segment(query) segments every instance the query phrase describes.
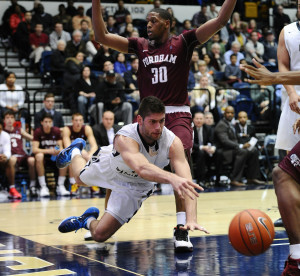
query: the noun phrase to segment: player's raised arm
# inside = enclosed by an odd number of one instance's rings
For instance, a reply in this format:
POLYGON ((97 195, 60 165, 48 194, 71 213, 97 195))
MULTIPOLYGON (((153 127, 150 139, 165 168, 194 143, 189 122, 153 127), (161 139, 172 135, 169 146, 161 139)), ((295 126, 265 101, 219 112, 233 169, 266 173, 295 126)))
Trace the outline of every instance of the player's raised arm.
POLYGON ((202 25, 197 29, 196 34, 197 38, 200 43, 204 43, 209 40, 209 39, 213 34, 217 32, 226 25, 230 18, 236 4, 236 0, 225 0, 225 1, 222 6, 217 17, 212 19, 208 21, 202 25))
POLYGON ((95 34, 95 37, 96 41, 109 47, 118 51, 126 53, 128 52, 128 42, 127 38, 122 37, 118 35, 109 33, 106 28, 102 15, 101 10, 101 1, 99 0, 92 0, 92 21, 95 34))

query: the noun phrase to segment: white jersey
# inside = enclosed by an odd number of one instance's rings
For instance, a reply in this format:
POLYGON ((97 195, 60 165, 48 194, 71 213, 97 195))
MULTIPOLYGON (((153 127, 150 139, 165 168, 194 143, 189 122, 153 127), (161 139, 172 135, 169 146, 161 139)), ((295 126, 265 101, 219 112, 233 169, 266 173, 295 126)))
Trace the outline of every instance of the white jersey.
POLYGON ((7 158, 8 160, 11 156, 11 146, 10 135, 6 132, 2 130, 0 133, 0 154, 4 154, 7 158))
MULTIPOLYGON (((286 90, 283 85, 281 90, 282 94, 282 111, 279 123, 276 142, 275 147, 279 149, 287 150, 291 150, 294 146, 299 140, 300 136, 298 133, 294 134, 293 131, 292 126, 296 120, 300 118, 300 115, 294 112, 290 109, 289 102, 289 98, 287 94, 286 90)), ((298 22, 294 22, 284 27, 284 40, 286 48, 289 54, 290 60, 290 71, 300 71, 300 27, 298 22)), ((300 85, 295 85, 294 87, 298 95, 300 95, 300 85)))

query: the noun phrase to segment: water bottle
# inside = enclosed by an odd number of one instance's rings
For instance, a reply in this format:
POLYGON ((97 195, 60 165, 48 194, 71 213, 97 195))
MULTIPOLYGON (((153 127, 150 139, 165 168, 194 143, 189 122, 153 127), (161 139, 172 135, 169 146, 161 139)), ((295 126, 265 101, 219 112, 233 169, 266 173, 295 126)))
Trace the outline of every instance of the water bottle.
POLYGON ((26 199, 27 197, 27 183, 25 179, 24 178, 21 182, 21 191, 22 199, 26 199))
MULTIPOLYGON (((207 146, 211 147, 211 143, 208 143, 207 146)), ((214 156, 212 155, 214 154, 209 154, 210 157, 214 156)))
MULTIPOLYGON (((52 155, 51 158, 52 161, 55 162, 57 157, 56 155, 52 155)), ((59 150, 59 146, 57 144, 55 147, 56 150, 59 150)))

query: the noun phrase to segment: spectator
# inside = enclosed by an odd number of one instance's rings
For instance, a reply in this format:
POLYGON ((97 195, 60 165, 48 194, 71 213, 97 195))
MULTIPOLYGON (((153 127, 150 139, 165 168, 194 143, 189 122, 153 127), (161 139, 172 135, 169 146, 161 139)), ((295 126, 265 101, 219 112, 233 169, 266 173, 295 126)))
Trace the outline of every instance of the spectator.
POLYGON ((262 37, 261 31, 258 30, 256 21, 255 19, 251 19, 249 22, 249 24, 247 30, 247 31, 250 36, 252 32, 255 31, 256 31, 258 36, 258 40, 260 40, 262 37))
POLYGON ((211 170, 211 163, 214 162, 216 167, 216 180, 215 184, 219 186, 221 167, 222 169, 222 152, 216 148, 213 138, 213 129, 209 126, 205 124, 204 115, 202 112, 196 112, 193 117, 193 121, 194 125, 193 129, 194 133, 194 140, 193 145, 192 158, 194 165, 194 175, 198 184, 201 186, 205 186, 205 182, 207 181, 207 172, 211 170))
POLYGON ((74 1, 72 0, 67 0, 66 14, 70 16, 71 16, 71 18, 75 16, 76 14, 77 16, 77 10, 74 6, 74 1))
POLYGON ((94 32, 92 29, 89 33, 89 40, 86 44, 87 59, 89 63, 92 63, 92 61, 94 57, 97 53, 97 52, 100 48, 101 47, 99 43, 97 41, 96 43, 94 32))
POLYGON ((21 195, 16 189, 14 183, 14 173, 13 175, 14 168, 14 164, 11 159, 11 143, 9 134, 7 132, 3 131, 3 127, 4 127, 2 119, 0 117, 0 168, 1 170, 5 170, 5 174, 8 180, 9 184, 9 198, 16 199, 21 199, 21 195))
POLYGON ((119 33, 119 29, 116 26, 116 21, 114 17, 115 16, 109 15, 107 19, 107 29, 109 33, 113 33, 117 34, 119 33))
POLYGON ((215 43, 212 44, 211 49, 211 65, 213 66, 214 70, 220 72, 224 72, 226 64, 225 66, 224 56, 221 53, 221 48, 220 44, 215 42, 215 43))
POLYGON ((117 54, 117 58, 115 63, 114 64, 114 68, 115 72, 121 74, 123 76, 126 71, 131 70, 131 66, 129 62, 127 61, 126 61, 124 53, 121 53, 121 52, 117 54))
POLYGON ((72 17, 72 24, 73 30, 79 30, 81 27, 81 21, 84 20, 87 22, 89 30, 90 29, 92 28, 92 24, 91 19, 89 16, 84 15, 84 7, 82 6, 78 6, 77 10, 77 14, 72 17))
POLYGON ((58 7, 59 13, 53 17, 53 24, 60 23, 63 25, 63 30, 64 30, 69 33, 73 32, 72 31, 72 17, 66 13, 66 9, 64 4, 60 4, 58 7))
POLYGON ((40 69, 40 62, 42 54, 45 51, 51 51, 51 49, 49 45, 49 38, 47 34, 43 32, 43 25, 41 24, 36 24, 35 28, 35 32, 30 34, 30 42, 32 50, 32 51, 29 57, 33 61, 33 65, 34 73, 36 74, 40 72, 39 67, 40 69))
POLYGON ((207 10, 207 5, 202 3, 201 10, 193 15, 192 21, 192 25, 194 28, 198 28, 199 26, 203 24, 207 21, 208 21, 207 10))
POLYGON ((12 110, 13 112, 18 113, 18 116, 21 117, 25 118, 28 122, 29 119, 27 118, 28 112, 24 107, 25 99, 25 94, 22 87, 19 85, 15 84, 16 80, 16 76, 14 72, 10 71, 9 71, 5 73, 5 83, 1 84, 0 85, 0 113, 2 113, 0 117, 3 117, 4 112, 8 110, 12 110))
POLYGON ((250 143, 240 144, 238 142, 234 125, 231 124, 231 122, 234 117, 234 109, 232 106, 228 106, 225 110, 224 117, 223 119, 219 121, 215 128, 215 140, 217 147, 223 150, 223 157, 224 159, 223 164, 233 164, 232 172, 230 177, 232 186, 245 186, 245 184, 241 182, 244 173, 245 165, 247 164, 246 176, 247 178, 247 184, 265 184, 258 179, 260 174, 259 167, 258 150, 248 150, 250 143))
POLYGON ((57 22, 56 24, 55 22, 55 27, 54 31, 50 34, 49 39, 50 46, 52 50, 56 50, 57 48, 57 43, 59 40, 63 40, 66 43, 71 40, 71 38, 70 33, 66 32, 63 28, 63 24, 59 22, 57 22))
POLYGON ((33 141, 33 136, 21 128, 23 127, 15 126, 15 115, 13 111, 9 110, 4 113, 4 121, 5 125, 4 130, 10 135, 11 147, 11 156, 10 161, 12 164, 11 173, 13 178, 8 180, 14 181, 15 177, 15 168, 24 167, 28 168, 29 174, 30 183, 29 187, 31 196, 36 198, 37 194, 36 185, 35 161, 34 157, 30 156, 24 151, 23 146, 23 138, 29 141, 33 141))
POLYGON ((214 43, 218 43, 220 46, 220 53, 223 55, 225 52, 225 47, 224 42, 223 44, 220 38, 220 34, 219 32, 214 34, 213 35, 211 38, 207 43, 207 52, 210 53, 212 48, 212 46, 214 43))
POLYGON ((50 63, 51 71, 50 73, 54 80, 56 85, 58 85, 62 86, 64 83, 65 62, 66 58, 65 50, 66 46, 66 42, 63 40, 58 40, 56 50, 53 51, 50 59, 50 63))
POLYGON ((251 63, 252 62, 252 58, 255 58, 258 62, 262 63, 264 62, 263 58, 264 52, 264 47, 262 43, 258 41, 258 33, 255 31, 253 31, 250 36, 250 38, 246 44, 245 47, 246 58, 247 62, 251 63))
POLYGON ((21 22, 25 21, 24 13, 22 12, 20 7, 19 5, 15 5, 15 9, 13 13, 11 15, 9 19, 10 33, 12 35, 14 35, 19 24, 21 22))
MULTIPOLYGON (((256 138, 255 127, 248 123, 248 116, 246 112, 244 111, 242 111, 238 113, 237 123, 235 124, 235 128, 237 135, 238 143, 241 144, 249 143, 252 137, 256 138)), ((254 149, 257 150, 257 148, 254 149)))
POLYGON ((208 20, 218 17, 218 13, 219 14, 217 10, 216 9, 216 4, 214 3, 210 3, 210 7, 208 11, 207 10, 207 14, 208 20))
POLYGON ((34 115, 34 123, 35 129, 41 127, 41 123, 43 116, 47 113, 51 115, 52 117, 52 122, 53 126, 60 128, 62 128, 64 127, 64 123, 63 118, 61 113, 55 110, 54 106, 55 102, 55 98, 53 93, 48 93, 44 95, 43 105, 44 105, 42 109, 34 115))
POLYGON ((182 33, 186 32, 187 31, 192 30, 192 24, 190 20, 187 19, 183 21, 183 26, 180 31, 182 33))
POLYGON ((265 40, 263 41, 264 51, 263 59, 266 63, 267 66, 272 66, 277 68, 278 61, 277 60, 277 53, 278 45, 276 41, 275 42, 275 37, 272 31, 270 30, 268 30, 265 36, 265 40))
POLYGON ((161 8, 161 1, 159 0, 154 0, 153 3, 153 8, 161 8))
POLYGON ((86 52, 86 44, 82 39, 82 32, 79 30, 75 30, 72 34, 72 38, 69 42, 68 40, 65 51, 67 57, 74 57, 76 56, 78 52, 82 52, 84 55, 86 52))
POLYGON ((126 32, 126 28, 128 24, 132 24, 132 25, 133 30, 138 31, 138 30, 133 24, 133 20, 131 14, 127 14, 125 18, 125 22, 119 26, 119 34, 125 33, 126 32))
POLYGON ((284 13, 284 9, 282 5, 278 5, 276 12, 275 14, 274 12, 274 20, 273 18, 274 26, 275 36, 278 41, 279 35, 280 33, 284 26, 285 26, 291 23, 290 17, 286 14, 284 13))
POLYGON ((175 32, 173 32, 177 35, 178 34, 181 27, 182 27, 182 23, 178 21, 179 20, 175 17, 173 9, 170 7, 169 6, 166 10, 169 12, 172 18, 172 23, 171 28, 173 27, 175 32))
POLYGON ((125 87, 126 88, 133 90, 133 92, 129 94, 132 97, 139 103, 139 98, 138 83, 137 79, 138 73, 138 68, 139 64, 138 59, 137 57, 134 57, 131 62, 131 69, 127 71, 124 73, 125 87))
POLYGON ((82 33, 82 40, 87 43, 90 39, 90 31, 88 23, 88 21, 84 19, 82 19, 80 23, 80 30, 82 33))
POLYGON ((233 31, 236 27, 242 28, 241 27, 241 21, 242 23, 240 16, 240 14, 238 12, 234 12, 232 15, 231 19, 231 23, 229 24, 229 28, 231 31, 232 33, 233 31))
MULTIPOLYGON (((132 107, 130 103, 126 102, 125 92, 123 88, 122 83, 116 81, 115 71, 111 70, 106 73, 105 81, 99 83, 96 90, 96 103, 100 102, 104 102, 104 110, 109 110, 115 113, 115 117, 117 122, 124 122, 124 124, 128 124, 132 122, 132 107)), ((99 116, 103 117, 102 116, 103 111, 99 111, 99 116)))
POLYGON ((231 85, 236 82, 242 82, 241 78, 242 76, 241 69, 240 71, 239 65, 236 65, 237 60, 237 56, 236 54, 232 54, 230 57, 231 63, 230 65, 226 65, 224 75, 225 73, 225 79, 228 84, 231 85))
POLYGON ((210 85, 215 86, 213 78, 211 74, 209 73, 206 62, 202 60, 201 59, 198 63, 199 67, 199 72, 198 72, 194 74, 195 78, 195 79, 197 82, 199 81, 201 76, 206 76, 208 79, 208 85, 210 85))
POLYGON ((240 52, 241 46, 239 42, 236 41, 231 44, 231 49, 225 52, 224 56, 225 64, 229 65, 231 62, 230 58, 232 54, 236 54, 237 56, 236 66, 240 64, 240 60, 245 58, 243 54, 240 52))
POLYGON ((130 13, 124 6, 124 1, 122 0, 118 0, 118 8, 116 12, 114 13, 114 17, 116 21, 116 26, 119 27, 121 26, 121 24, 125 23, 125 19, 126 15, 130 14, 130 13))
POLYGON ((240 45, 240 50, 243 51, 247 40, 246 36, 241 32, 241 27, 236 26, 233 30, 233 32, 229 37, 228 44, 227 42, 226 49, 230 49, 233 42, 238 42, 240 45))
MULTIPOLYGON (((35 129, 32 147, 32 151, 35 156, 36 165, 36 169, 40 186, 40 197, 49 197, 50 193, 46 183, 45 172, 45 168, 51 168, 57 170, 55 161, 52 161, 51 156, 57 156, 62 149, 63 149, 61 133, 58 127, 53 126, 53 118, 49 113, 45 113, 42 118, 40 123, 42 127, 35 129), (54 149, 57 145, 60 149, 54 149)), ((59 180, 58 184, 56 188, 56 192, 58 196, 67 196, 71 193, 67 191, 63 183, 60 182, 60 177, 64 175, 64 169, 59 169, 59 180)))
POLYGON ((132 36, 133 31, 137 31, 137 29, 134 29, 133 24, 131 23, 127 23, 125 27, 125 31, 122 33, 120 33, 120 35, 127 38, 132 36))
POLYGON ((101 47, 98 51, 96 55, 94 57, 92 63, 93 68, 103 68, 106 61, 110 61, 112 64, 115 63, 116 58, 116 51, 113 50, 104 45, 101 45, 101 47))
POLYGON ((199 71, 199 63, 200 59, 199 56, 199 52, 195 49, 194 48, 190 63, 190 70, 195 74, 197 74, 199 71))
POLYGON ((94 101, 96 96, 95 91, 98 81, 97 79, 91 76, 91 72, 90 67, 84 65, 81 75, 80 79, 77 80, 75 84, 75 97, 77 98, 78 104, 78 112, 82 114, 85 121, 88 121, 88 116, 87 111, 94 101))
POLYGON ((48 14, 50 13, 45 13, 43 5, 39 3, 37 6, 35 13, 33 15, 32 20, 34 25, 38 24, 42 24, 44 32, 48 35, 50 34, 53 28, 53 20, 52 15, 48 14))
MULTIPOLYGON (((114 64, 110 61, 106 61, 103 66, 103 74, 99 76, 99 80, 102 81, 104 81, 106 76, 105 77, 105 73, 111 70, 114 70, 114 64)), ((124 88, 125 86, 125 81, 121 74, 115 72, 116 80, 116 81, 121 83, 124 88)))
POLYGON ((212 63, 211 58, 209 54, 205 54, 202 56, 202 60, 205 61, 207 68, 208 73, 213 76, 214 72, 215 71, 213 66, 212 63))
POLYGON ((204 113, 204 124, 212 127, 215 126, 214 118, 212 113, 208 111, 204 113))

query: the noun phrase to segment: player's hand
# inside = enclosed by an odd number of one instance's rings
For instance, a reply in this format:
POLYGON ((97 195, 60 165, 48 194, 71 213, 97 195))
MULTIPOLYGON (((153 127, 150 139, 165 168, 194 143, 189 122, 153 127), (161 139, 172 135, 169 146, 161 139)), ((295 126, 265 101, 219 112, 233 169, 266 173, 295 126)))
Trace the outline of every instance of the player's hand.
POLYGON ((199 197, 199 195, 195 188, 202 191, 205 190, 197 184, 191 181, 184 178, 178 177, 177 176, 171 184, 175 192, 176 191, 178 195, 181 199, 184 199, 185 194, 193 200, 196 198, 194 197, 199 197))
POLYGON ((206 234, 210 234, 204 227, 195 222, 187 222, 184 226, 180 227, 180 229, 185 230, 190 230, 192 231, 197 230, 205 232, 206 234))
POLYGON ((264 66, 258 62, 254 59, 252 59, 253 64, 257 67, 255 67, 247 64, 241 65, 240 64, 240 69, 244 71, 252 77, 256 79, 255 80, 247 79, 245 80, 249 83, 252 83, 262 85, 272 85, 272 73, 264 66))
POLYGON ((298 134, 300 134, 300 119, 297 119, 293 125, 293 131, 295 135, 297 131, 298 129, 298 134))
POLYGON ((289 103, 290 109, 298 114, 300 114, 300 110, 298 102, 299 104, 300 100, 300 96, 295 92, 294 92, 289 95, 289 103))

